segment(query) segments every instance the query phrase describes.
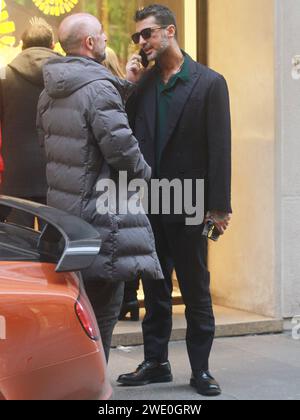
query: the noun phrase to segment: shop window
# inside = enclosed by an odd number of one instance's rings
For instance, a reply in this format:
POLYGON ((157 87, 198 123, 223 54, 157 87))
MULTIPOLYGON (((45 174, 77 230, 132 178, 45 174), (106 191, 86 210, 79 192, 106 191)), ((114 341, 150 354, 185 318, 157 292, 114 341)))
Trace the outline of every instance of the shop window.
MULTIPOLYGON (((150 0, 0 0, 0 65, 9 63, 21 50, 20 43, 21 35, 33 17, 41 17, 47 21, 52 27, 57 38, 57 29, 62 19, 69 14, 80 12, 87 12, 96 16, 101 21, 108 36, 108 45, 116 52, 124 69, 124 67, 129 55, 134 52, 133 46, 130 39, 130 34, 135 31, 135 25, 133 19, 134 13, 138 8, 154 2, 150 0)), ((180 46, 184 47, 184 5, 186 0, 162 0, 159 2, 169 7, 176 13, 178 25, 180 46)), ((201 11, 206 0, 197 0, 197 4, 201 4, 201 11)))
POLYGON ((58 27, 63 18, 70 14, 80 12, 87 12, 92 14, 100 19, 108 36, 108 45, 115 50, 123 66, 126 63, 128 56, 132 51, 130 35, 134 30, 134 24, 133 19, 134 13, 140 4, 139 0, 0 0, 0 52, 1 62, 6 64, 12 60, 21 50, 20 41, 22 33, 29 24, 31 17, 41 17, 47 21, 52 27, 56 36, 58 27))

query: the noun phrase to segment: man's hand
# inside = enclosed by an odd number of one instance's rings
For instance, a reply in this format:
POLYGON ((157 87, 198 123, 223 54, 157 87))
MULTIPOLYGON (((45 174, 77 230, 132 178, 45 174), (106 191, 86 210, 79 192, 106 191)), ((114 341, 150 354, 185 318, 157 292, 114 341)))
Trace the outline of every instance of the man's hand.
POLYGON ((141 64, 142 58, 139 54, 134 54, 129 61, 126 66, 126 77, 127 81, 134 83, 138 83, 145 70, 141 64))
POLYGON ((204 222, 205 224, 208 220, 212 220, 214 224, 219 231, 221 235, 223 235, 229 225, 231 218, 232 214, 219 211, 216 211, 212 210, 207 213, 204 222))

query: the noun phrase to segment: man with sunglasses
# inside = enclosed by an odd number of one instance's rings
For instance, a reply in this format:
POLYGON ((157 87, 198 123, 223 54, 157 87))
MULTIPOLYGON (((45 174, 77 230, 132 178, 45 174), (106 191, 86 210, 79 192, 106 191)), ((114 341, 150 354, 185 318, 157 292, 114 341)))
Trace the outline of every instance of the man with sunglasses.
MULTIPOLYGON (((177 40, 177 28, 174 14, 166 7, 156 4, 137 11, 135 18, 137 31, 132 37, 134 43, 138 44, 145 61, 155 61, 155 65, 148 71, 142 70, 140 55, 134 55, 127 66, 127 79, 138 84, 135 94, 129 99, 127 108, 133 130, 140 143, 140 147, 156 178, 188 180, 205 179, 205 222, 210 218, 221 235, 225 232, 231 217, 231 139, 229 98, 226 82, 221 75, 194 61, 180 49, 177 40)), ((143 330, 145 359, 135 372, 121 375, 118 379, 119 383, 129 386, 172 381, 171 367, 168 361, 168 345, 172 328, 172 272, 175 268, 186 311, 187 328, 186 341, 192 372, 190 384, 201 395, 214 396, 221 394, 221 388, 209 371, 208 361, 215 333, 215 325, 210 292, 210 279, 207 267, 207 239, 202 234, 204 225, 190 226, 185 225, 186 214, 149 215, 155 236, 157 250, 166 280, 161 284, 143 281, 146 313, 142 326, 143 330)))

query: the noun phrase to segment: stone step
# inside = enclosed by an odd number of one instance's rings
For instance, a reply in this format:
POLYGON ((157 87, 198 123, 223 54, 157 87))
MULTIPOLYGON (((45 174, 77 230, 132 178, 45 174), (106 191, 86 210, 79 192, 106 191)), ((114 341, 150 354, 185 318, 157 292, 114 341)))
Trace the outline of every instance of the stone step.
MULTIPOLYGON (((220 306, 214 306, 214 310, 216 321, 216 337, 225 337, 249 335, 272 333, 282 333, 284 325, 283 320, 265 317, 256 314, 220 306)), ((125 321, 119 321, 114 331, 112 342, 112 347, 142 345, 143 341, 141 329, 141 321, 135 322, 127 320, 125 321)), ((173 306, 173 328, 171 341, 179 341, 185 339, 186 331, 186 324, 183 305, 173 306)), ((144 315, 143 307, 140 311, 140 320, 144 315)))

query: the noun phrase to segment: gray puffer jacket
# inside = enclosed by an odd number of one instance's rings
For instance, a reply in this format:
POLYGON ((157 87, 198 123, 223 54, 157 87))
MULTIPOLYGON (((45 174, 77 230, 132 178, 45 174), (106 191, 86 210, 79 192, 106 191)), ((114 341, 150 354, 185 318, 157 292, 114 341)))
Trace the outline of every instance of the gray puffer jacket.
POLYGON ((37 124, 41 142, 45 145, 47 160, 48 204, 82 218, 93 225, 100 233, 103 241, 102 248, 92 267, 85 272, 87 277, 116 281, 127 281, 139 277, 157 279, 163 278, 155 247, 154 239, 150 224, 146 215, 119 215, 112 212, 102 216, 97 212, 96 205, 101 193, 96 190, 97 182, 102 179, 118 179, 119 171, 127 171, 128 181, 135 178, 150 179, 151 169, 145 161, 129 126, 122 99, 128 94, 129 84, 116 78, 103 66, 90 59, 82 57, 63 57, 58 59, 50 60, 44 67, 45 89, 39 99, 37 124))

